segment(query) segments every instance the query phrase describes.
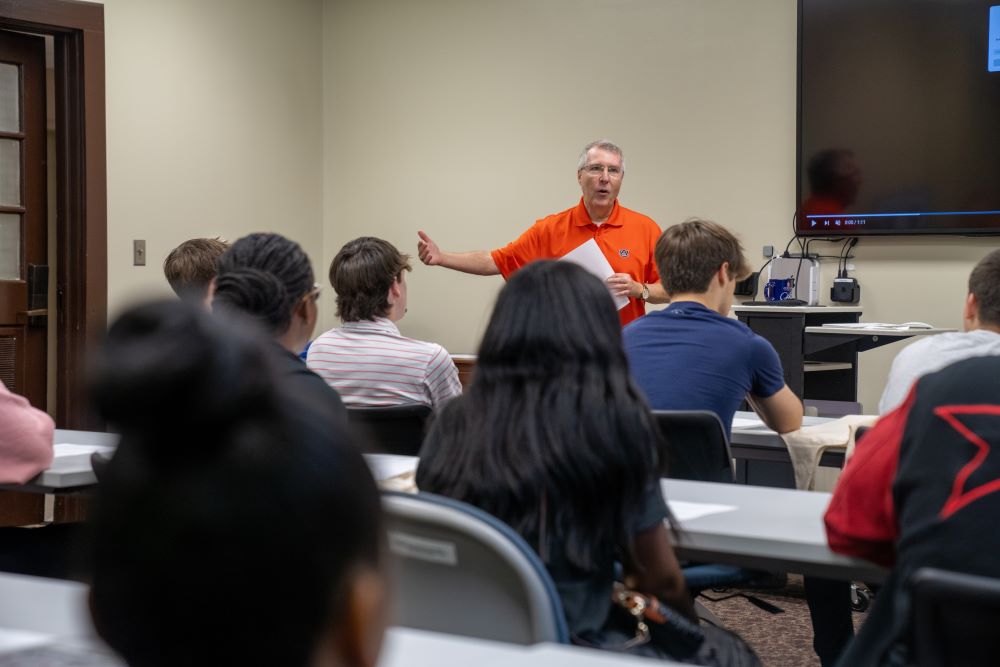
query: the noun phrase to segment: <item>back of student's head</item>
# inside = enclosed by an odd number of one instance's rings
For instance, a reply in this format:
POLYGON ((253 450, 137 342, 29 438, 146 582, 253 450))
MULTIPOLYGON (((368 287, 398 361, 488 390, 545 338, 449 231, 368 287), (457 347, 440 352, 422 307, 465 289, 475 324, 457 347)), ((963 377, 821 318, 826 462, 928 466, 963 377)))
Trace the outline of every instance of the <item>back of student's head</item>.
POLYGON ((227 242, 220 238, 195 238, 184 242, 171 251, 165 259, 163 267, 164 273, 171 287, 177 295, 183 299, 198 303, 204 302, 212 279, 216 276, 218 259, 228 248, 227 242))
MULTIPOLYGON (((94 401, 103 417, 122 434, 120 445, 102 478, 93 518, 93 574, 91 604, 99 634, 134 667, 190 665, 310 665, 319 647, 344 646, 332 640, 341 629, 356 635, 359 588, 380 581, 381 518, 378 492, 361 456, 338 422, 300 397, 271 370, 269 345, 251 322, 229 323, 178 302, 145 305, 126 312, 111 326, 93 384, 94 401)), ((368 619, 371 646, 376 646, 382 627, 368 619)), ((355 656, 338 656, 347 663, 362 664, 355 656)))
POLYGON ((688 293, 704 293, 709 289, 712 278, 724 263, 728 263, 728 277, 739 280, 749 275, 751 270, 739 240, 725 228, 712 221, 693 218, 667 228, 661 235, 656 244, 654 254, 661 281, 668 295, 688 293))
POLYGON ((411 270, 408 255, 403 254, 389 242, 375 237, 363 237, 352 240, 343 246, 332 261, 329 272, 330 282, 336 293, 337 314, 345 322, 368 320, 387 315, 391 307, 387 297, 391 285, 402 277, 402 272, 411 270))
POLYGON ((656 471, 656 433, 648 409, 629 376, 617 315, 606 285, 580 267, 567 262, 538 261, 518 271, 501 291, 479 349, 474 379, 465 396, 443 407, 427 438, 436 445, 425 449, 417 477, 420 488, 463 499, 503 519, 533 543, 543 530, 560 534, 572 563, 585 570, 597 567, 596 559, 609 544, 624 544, 624 527, 656 471))
POLYGON ((981 323, 996 327, 1000 325, 1000 249, 991 252, 977 263, 970 275, 969 282, 969 292, 975 296, 978 309, 978 318, 981 323))
POLYGON ((274 233, 254 233, 238 240, 218 259, 218 273, 213 302, 215 309, 240 311, 258 320, 271 335, 276 336, 285 332, 291 323, 293 311, 302 298, 314 289, 314 276, 309 259, 298 243, 274 233))

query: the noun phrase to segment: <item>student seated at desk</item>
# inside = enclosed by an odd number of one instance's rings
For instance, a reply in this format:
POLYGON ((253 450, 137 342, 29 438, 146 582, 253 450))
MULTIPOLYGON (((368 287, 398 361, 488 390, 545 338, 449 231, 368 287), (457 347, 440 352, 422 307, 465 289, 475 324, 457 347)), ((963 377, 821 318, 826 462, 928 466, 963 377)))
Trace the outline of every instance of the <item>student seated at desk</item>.
MULTIPOLYGON (((539 552, 559 591, 570 632, 579 643, 604 647, 621 646, 635 635, 635 626, 624 627, 619 616, 613 615, 610 601, 617 557, 624 558, 626 578, 636 590, 655 596, 691 619, 694 609, 663 520, 670 518, 656 475, 657 432, 648 408, 628 375, 614 306, 607 287, 576 264, 539 260, 516 272, 501 291, 478 352, 476 375, 467 392, 444 406, 426 438, 417 471, 418 488, 468 502, 505 521, 539 552)), ((669 657, 671 647, 646 644, 634 648, 635 653, 669 657)))
POLYGON ((220 238, 195 238, 182 243, 171 251, 164 261, 163 268, 165 276, 174 292, 182 299, 209 308, 212 302, 218 259, 229 247, 228 243, 220 238))
POLYGON ((938 370, 963 359, 1000 354, 1000 250, 994 250, 979 261, 970 274, 963 312, 964 331, 944 333, 920 339, 902 350, 893 361, 885 388, 879 403, 879 414, 887 414, 903 402, 914 382, 924 375, 938 370))
MULTIPOLYGON (((53 459, 53 420, 48 414, 31 406, 25 398, 10 392, 0 380, 0 483, 13 484, 24 484, 48 467, 53 459)), ((0 571, 51 577, 66 578, 78 574, 79 538, 78 526, 71 523, 53 524, 40 527, 34 526, 28 527, 12 526, 0 527, 0 571)), ((24 522, 34 524, 42 519, 40 511, 24 522)), ((0 492, 0 495, 14 495, 14 492, 0 492)))
POLYGON ((338 419, 280 371, 264 337, 255 336, 253 323, 223 321, 181 302, 166 302, 132 308, 111 325, 92 393, 101 415, 121 433, 120 444, 101 481, 93 515, 93 571, 90 602, 96 630, 131 666, 230 665, 374 667, 386 619, 386 587, 382 571, 383 534, 379 496, 367 466, 338 419))
POLYGON ((672 302, 666 309, 648 314, 625 327, 622 335, 632 373, 654 410, 710 410, 716 413, 726 428, 730 428, 736 410, 745 397, 767 426, 781 434, 800 428, 803 414, 802 404, 785 383, 781 363, 772 345, 741 322, 727 317, 731 308, 736 283, 751 272, 739 241, 731 232, 714 222, 692 219, 666 229, 657 241, 655 255, 661 281, 672 302))
POLYGON ((309 258, 298 244, 278 234, 254 233, 238 240, 218 259, 218 273, 212 307, 221 311, 240 312, 253 318, 275 339, 273 350, 281 375, 328 404, 328 409, 346 421, 346 412, 338 394, 317 375, 308 369, 299 354, 306 346, 315 328, 320 287, 315 282, 309 258))
POLYGON ((343 320, 343 326, 323 333, 310 346, 307 365, 338 392, 347 405, 359 407, 381 407, 421 403, 435 409, 462 392, 457 370, 446 350, 441 345, 402 336, 396 324, 407 312, 407 293, 406 272, 410 271, 409 258, 387 241, 372 237, 361 237, 348 242, 333 259, 329 271, 330 282, 336 292, 337 315, 343 320))
MULTIPOLYGON (((825 517, 827 536, 832 550, 893 567, 892 573, 877 597, 869 617, 839 664, 852 666, 910 664, 908 578, 923 566, 1000 579, 1000 531, 996 530, 1000 507, 1000 458, 995 454, 1000 446, 1000 355, 961 361, 917 381, 902 405, 885 416, 861 439, 838 482, 825 517)), ((981 664, 990 664, 998 658, 994 654, 981 664)))
POLYGON ((46 413, 33 407, 25 398, 9 391, 0 380, 0 483, 23 484, 50 465, 53 457, 53 434, 54 424, 52 418, 46 413))

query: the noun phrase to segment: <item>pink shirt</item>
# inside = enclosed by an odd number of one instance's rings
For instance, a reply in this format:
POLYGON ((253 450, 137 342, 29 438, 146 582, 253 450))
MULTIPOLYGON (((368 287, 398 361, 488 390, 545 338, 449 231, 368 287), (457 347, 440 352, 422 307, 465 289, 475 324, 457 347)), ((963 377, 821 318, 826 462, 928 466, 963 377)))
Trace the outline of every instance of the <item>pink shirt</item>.
POLYGON ((328 331, 315 339, 309 348, 307 366, 337 391, 347 406, 385 406, 420 403, 436 408, 449 399, 462 393, 457 370, 446 350, 440 345, 404 337, 392 321, 382 316, 372 321, 346 322, 341 328, 328 331))
POLYGON ((11 393, 0 380, 0 483, 25 483, 51 464, 53 457, 53 437, 54 423, 49 415, 33 407, 24 397, 11 393))

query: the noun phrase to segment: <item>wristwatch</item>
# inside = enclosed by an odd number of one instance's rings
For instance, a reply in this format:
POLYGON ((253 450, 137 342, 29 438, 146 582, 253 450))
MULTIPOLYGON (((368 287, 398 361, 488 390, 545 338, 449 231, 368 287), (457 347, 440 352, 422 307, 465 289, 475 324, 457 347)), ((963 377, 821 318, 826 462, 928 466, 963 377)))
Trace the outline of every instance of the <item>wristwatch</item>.
POLYGON ((642 289, 640 295, 641 300, 647 301, 649 297, 649 286, 642 282, 642 289))

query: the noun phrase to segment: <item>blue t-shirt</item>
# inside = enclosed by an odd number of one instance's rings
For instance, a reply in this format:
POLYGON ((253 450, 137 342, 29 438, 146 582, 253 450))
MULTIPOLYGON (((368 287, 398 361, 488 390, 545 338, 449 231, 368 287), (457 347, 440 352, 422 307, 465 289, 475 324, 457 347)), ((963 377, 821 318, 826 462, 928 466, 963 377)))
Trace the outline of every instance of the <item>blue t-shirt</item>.
POLYGON ((777 353, 768 341, 752 332, 744 323, 724 316, 696 302, 677 302, 662 310, 649 313, 626 326, 622 333, 632 375, 654 410, 712 410, 727 428, 731 427, 734 414, 747 393, 763 398, 771 397, 785 385, 782 368, 777 353))

